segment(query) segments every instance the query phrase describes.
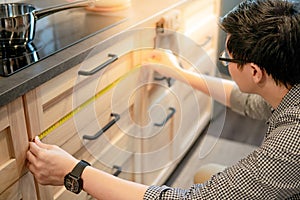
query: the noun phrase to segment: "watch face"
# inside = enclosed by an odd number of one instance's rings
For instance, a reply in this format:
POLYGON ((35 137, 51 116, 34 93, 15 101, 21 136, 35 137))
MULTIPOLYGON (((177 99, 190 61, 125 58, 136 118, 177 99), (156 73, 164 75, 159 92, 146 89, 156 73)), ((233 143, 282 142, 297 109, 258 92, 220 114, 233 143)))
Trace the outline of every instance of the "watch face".
POLYGON ((68 175, 65 177, 64 184, 65 186, 67 190, 68 190, 77 194, 81 191, 82 187, 82 180, 80 177, 79 179, 70 175, 68 175))

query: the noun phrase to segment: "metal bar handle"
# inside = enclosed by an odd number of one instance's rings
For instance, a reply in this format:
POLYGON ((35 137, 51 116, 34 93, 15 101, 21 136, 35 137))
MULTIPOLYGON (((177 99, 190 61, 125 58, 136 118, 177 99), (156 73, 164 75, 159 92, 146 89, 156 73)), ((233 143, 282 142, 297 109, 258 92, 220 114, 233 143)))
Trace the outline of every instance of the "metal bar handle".
POLYGON ((117 169, 116 170, 113 174, 114 176, 118 176, 122 171, 122 167, 115 165, 113 165, 113 169, 117 169))
POLYGON ((212 37, 211 36, 207 36, 206 38, 206 42, 205 40, 201 45, 200 43, 200 47, 203 47, 207 45, 212 39, 212 37))
POLYGON ((96 73, 102 69, 106 67, 117 60, 118 58, 118 56, 113 54, 107 54, 109 55, 107 56, 112 58, 108 60, 103 63, 97 67, 93 69, 90 71, 78 71, 78 75, 86 76, 90 76, 96 73))
POLYGON ((94 140, 101 136, 104 132, 105 132, 112 126, 120 119, 120 115, 115 113, 111 113, 111 116, 115 118, 111 120, 108 124, 104 126, 104 128, 99 131, 94 135, 93 136, 87 135, 83 135, 83 139, 90 140, 94 140))
POLYGON ((154 77, 154 80, 159 81, 166 80, 166 81, 168 85, 168 87, 171 87, 172 85, 171 80, 172 82, 172 78, 168 77, 154 77))
POLYGON ((167 77, 163 76, 165 77, 154 77, 154 80, 159 81, 161 81, 167 79, 167 77))
POLYGON ((175 108, 171 107, 169 107, 169 109, 171 112, 169 114, 162 123, 156 123, 153 125, 158 126, 160 127, 165 125, 170 118, 173 118, 171 117, 175 114, 176 110, 175 108))

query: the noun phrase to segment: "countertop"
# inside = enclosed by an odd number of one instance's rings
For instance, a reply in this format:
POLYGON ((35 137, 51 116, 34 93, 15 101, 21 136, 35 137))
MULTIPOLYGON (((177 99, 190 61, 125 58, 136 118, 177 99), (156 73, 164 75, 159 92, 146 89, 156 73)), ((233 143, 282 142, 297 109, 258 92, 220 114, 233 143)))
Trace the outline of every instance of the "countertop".
MULTIPOLYGON (((117 11, 119 15, 123 15, 127 18, 125 21, 109 29, 92 36, 82 41, 48 57, 8 77, 0 77, 0 106, 6 105, 10 102, 58 75, 80 63, 84 60, 92 49, 97 45, 103 43, 107 43, 103 46, 109 45, 109 39, 121 33, 138 27, 140 28, 144 23, 160 15, 169 10, 181 5, 190 0, 151 0, 153 1, 145 0, 132 0, 130 8, 121 11, 117 11)), ((34 2, 39 0, 31 0, 30 3, 34 4, 34 2)))

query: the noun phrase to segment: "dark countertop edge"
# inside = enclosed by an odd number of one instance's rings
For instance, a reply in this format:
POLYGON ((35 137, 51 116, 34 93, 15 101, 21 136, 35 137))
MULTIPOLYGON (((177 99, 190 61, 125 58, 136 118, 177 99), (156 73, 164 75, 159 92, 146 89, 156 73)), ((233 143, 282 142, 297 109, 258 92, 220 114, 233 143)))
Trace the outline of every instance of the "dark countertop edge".
MULTIPOLYGON (((60 74, 82 62, 96 45, 103 44, 104 46, 109 45, 109 39, 123 32, 136 28, 145 22, 155 17, 188 1, 189 0, 169 0, 169 5, 163 7, 154 12, 149 15, 143 15, 143 10, 140 11, 141 15, 131 11, 146 4, 140 0, 132 0, 132 7, 124 12, 132 12, 126 21, 115 26, 101 33, 97 34, 63 50, 40 61, 8 77, 0 77, 0 107, 5 105, 20 97, 28 92, 60 74)), ((157 4, 152 2, 154 6, 157 4)))

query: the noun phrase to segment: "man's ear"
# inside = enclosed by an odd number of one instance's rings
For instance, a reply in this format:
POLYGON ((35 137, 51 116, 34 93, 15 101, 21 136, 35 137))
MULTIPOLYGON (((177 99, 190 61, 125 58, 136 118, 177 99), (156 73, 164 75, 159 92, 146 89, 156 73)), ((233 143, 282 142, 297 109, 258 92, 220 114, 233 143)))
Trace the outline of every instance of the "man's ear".
POLYGON ((264 71, 257 65, 253 63, 250 64, 251 75, 252 73, 252 78, 254 82, 254 83, 258 84, 262 82, 264 79, 264 71))

